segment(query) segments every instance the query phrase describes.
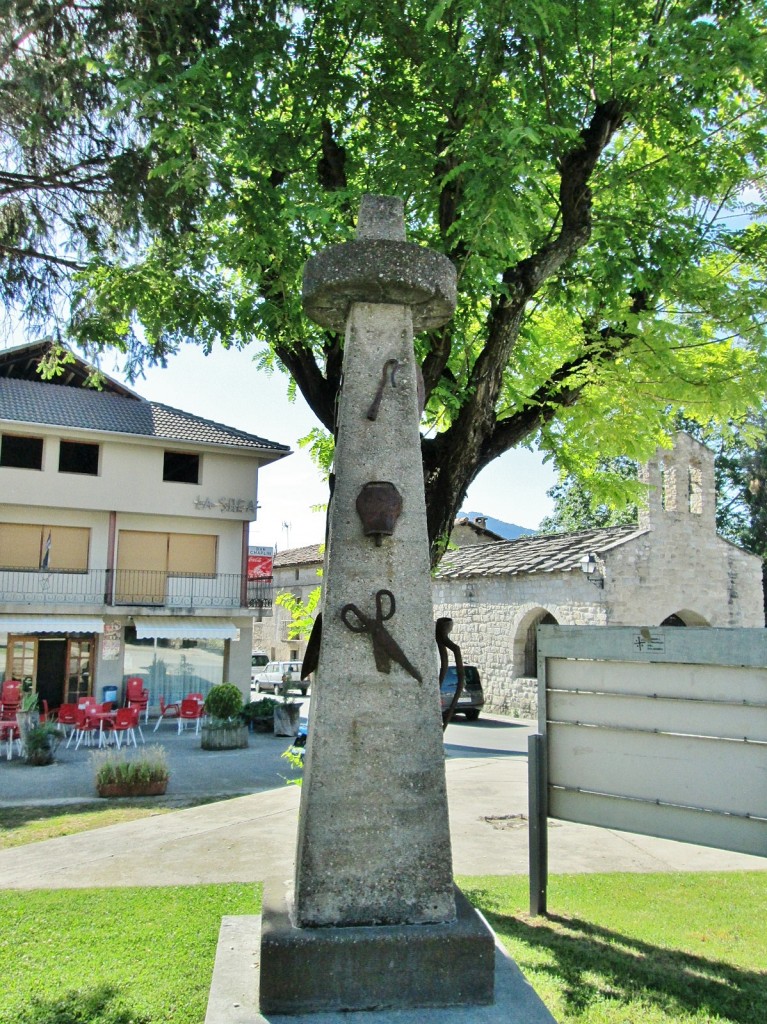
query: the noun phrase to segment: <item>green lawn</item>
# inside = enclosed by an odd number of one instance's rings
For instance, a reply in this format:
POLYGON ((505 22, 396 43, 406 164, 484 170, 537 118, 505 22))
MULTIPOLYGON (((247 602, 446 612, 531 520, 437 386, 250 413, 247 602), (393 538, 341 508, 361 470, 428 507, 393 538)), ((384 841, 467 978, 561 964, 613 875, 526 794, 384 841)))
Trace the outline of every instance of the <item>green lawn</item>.
POLYGON ((573 875, 550 877, 547 918, 530 918, 524 911, 528 904, 527 879, 522 877, 462 879, 462 887, 474 904, 480 907, 518 964, 560 1024, 763 1024, 767 1021, 767 872, 573 875))
POLYGON ((138 798, 122 801, 88 801, 81 804, 16 806, 0 808, 0 850, 95 829, 109 825, 123 823, 141 818, 220 800, 216 797, 164 800, 153 797, 144 799, 138 798))
POLYGON ((0 892, 0 976, 3 980, 0 1014, 1 1024, 154 1024, 170 1020, 176 1024, 200 1024, 204 1019, 221 917, 232 914, 252 914, 260 912, 260 889, 253 885, 232 884, 172 887, 0 892))
MULTIPOLYGON (((487 917, 560 1024, 765 1024, 767 1013, 767 873, 551 876, 548 918, 530 919, 527 914, 527 880, 523 877, 461 878, 462 888, 487 917)), ((0 892, 0 971, 4 992, 0 1002, 0 1024, 199 1024, 203 1021, 221 916, 259 912, 259 888, 240 884, 136 889, 0 892)))

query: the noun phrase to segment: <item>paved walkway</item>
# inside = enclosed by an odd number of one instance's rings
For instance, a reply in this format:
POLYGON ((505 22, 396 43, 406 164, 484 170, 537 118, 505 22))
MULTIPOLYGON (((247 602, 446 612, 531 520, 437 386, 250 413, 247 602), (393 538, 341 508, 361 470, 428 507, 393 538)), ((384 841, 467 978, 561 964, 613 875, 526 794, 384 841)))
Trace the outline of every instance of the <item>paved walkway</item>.
MULTIPOLYGON (((199 752, 199 741, 190 733, 178 736, 169 724, 163 734, 175 763, 169 793, 178 797, 207 790, 247 795, 0 852, 0 887, 15 888, 162 885, 254 880, 291 875, 300 790, 279 778, 291 774, 280 756, 288 741, 273 737, 256 737, 248 752, 199 752)), ((521 754, 456 752, 448 747, 447 774, 455 873, 460 874, 526 874, 528 869, 527 835, 527 758, 521 754)), ((767 870, 767 858, 758 858, 553 820, 549 825, 549 866, 551 873, 752 870, 767 870)), ((31 802, 30 786, 39 801, 92 799, 92 770, 82 749, 74 759, 47 768, 30 768, 14 761, 0 764, 0 822, 3 805, 31 802)))

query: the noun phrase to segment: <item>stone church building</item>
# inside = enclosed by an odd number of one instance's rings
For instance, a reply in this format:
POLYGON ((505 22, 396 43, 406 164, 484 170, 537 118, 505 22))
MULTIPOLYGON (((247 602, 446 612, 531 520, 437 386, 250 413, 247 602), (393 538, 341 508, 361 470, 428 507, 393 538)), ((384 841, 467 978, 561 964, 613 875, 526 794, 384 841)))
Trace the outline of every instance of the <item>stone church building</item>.
POLYGON ((464 661, 480 668, 488 709, 529 717, 537 712, 537 659, 536 630, 539 624, 671 626, 764 627, 761 560, 718 536, 715 524, 714 453, 688 435, 679 433, 672 452, 660 451, 639 473, 649 487, 647 506, 641 510, 638 525, 592 530, 569 534, 539 535, 464 547, 445 554, 434 582, 435 615, 454 618, 453 639, 461 645, 464 661))
MULTIPOLYGON (((649 487, 648 500, 637 525, 585 531, 572 534, 530 535, 507 541, 488 530, 483 519, 458 520, 451 538, 459 549, 447 551, 433 583, 434 614, 454 619, 452 638, 461 646, 465 662, 480 669, 488 709, 530 718, 537 714, 537 628, 539 624, 748 627, 765 627, 761 560, 718 536, 715 521, 714 453, 683 433, 678 435, 672 452, 660 451, 639 473, 649 487)), ((304 601, 320 583, 321 548, 315 545, 281 552, 274 558, 274 595, 287 590, 304 601)), ((302 659, 307 637, 291 638, 289 613, 276 604, 273 617, 254 625, 254 646, 279 659, 302 659)))

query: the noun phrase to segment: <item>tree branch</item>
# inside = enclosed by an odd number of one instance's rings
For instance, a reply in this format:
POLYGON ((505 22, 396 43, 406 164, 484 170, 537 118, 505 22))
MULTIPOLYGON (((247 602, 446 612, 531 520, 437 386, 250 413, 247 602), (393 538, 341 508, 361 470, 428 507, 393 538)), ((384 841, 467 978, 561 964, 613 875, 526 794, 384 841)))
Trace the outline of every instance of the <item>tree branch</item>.
POLYGON ((86 168, 104 166, 109 162, 105 156, 88 160, 61 169, 48 175, 41 174, 19 173, 4 170, 0 172, 0 197, 26 191, 47 190, 94 191, 88 186, 105 184, 107 180, 107 173, 91 174, 80 177, 69 177, 80 173, 86 168))
POLYGON ((531 256, 522 260, 504 272, 503 281, 506 291, 490 314, 488 328, 488 339, 473 368, 468 387, 477 394, 476 401, 465 405, 454 426, 458 434, 468 435, 478 428, 485 437, 492 432, 496 404, 502 383, 503 374, 521 325, 526 305, 547 279, 557 272, 588 241, 591 231, 591 193, 588 182, 601 154, 622 122, 624 115, 623 107, 616 99, 597 106, 588 126, 581 131, 581 145, 568 153, 559 161, 560 177, 559 201, 562 225, 557 236, 531 256), (473 423, 476 418, 475 408, 485 409, 485 423, 473 423))
MULTIPOLYGON (((559 410, 572 405, 580 394, 583 386, 568 383, 573 377, 598 361, 611 361, 634 341, 635 335, 624 328, 606 327, 599 331, 593 341, 586 339, 584 350, 576 357, 562 364, 530 397, 525 407, 513 416, 496 422, 495 428, 482 447, 481 455, 475 476, 493 460, 517 445, 546 423, 551 421, 559 410)), ((649 294, 642 290, 633 293, 630 308, 631 314, 637 315, 647 310, 650 304, 649 294)))
POLYGON ((319 184, 328 191, 340 190, 346 188, 347 182, 345 169, 346 153, 344 147, 340 146, 335 139, 330 121, 323 120, 321 126, 321 146, 322 154, 317 166, 317 175, 319 184))
POLYGON ((422 364, 422 373, 424 384, 425 396, 427 400, 432 391, 444 374, 452 349, 452 329, 449 323, 438 330, 429 333, 431 347, 422 364))
POLYGON ((303 347, 292 348, 284 344, 275 344, 275 353, 293 378, 313 412, 328 431, 333 433, 335 417, 335 400, 337 389, 327 382, 310 349, 303 347))
POLYGON ((70 260, 50 254, 43 253, 27 248, 21 248, 10 246, 0 243, 0 251, 10 256, 22 259, 27 258, 40 260, 70 269, 79 271, 85 269, 85 264, 77 261, 70 260))
MULTIPOLYGON (((442 181, 439 195, 438 222, 445 252, 460 274, 460 268, 467 258, 467 249, 463 239, 456 240, 451 231, 460 219, 460 210, 464 192, 462 175, 458 174, 445 181, 446 177, 458 167, 458 159, 450 146, 464 125, 464 119, 458 112, 463 95, 459 94, 447 116, 447 124, 437 135, 435 147, 437 160, 434 169, 434 175, 437 181, 442 181)), ((448 363, 452 347, 452 330, 449 324, 429 335, 431 346, 422 366, 426 399, 440 379, 448 363)))

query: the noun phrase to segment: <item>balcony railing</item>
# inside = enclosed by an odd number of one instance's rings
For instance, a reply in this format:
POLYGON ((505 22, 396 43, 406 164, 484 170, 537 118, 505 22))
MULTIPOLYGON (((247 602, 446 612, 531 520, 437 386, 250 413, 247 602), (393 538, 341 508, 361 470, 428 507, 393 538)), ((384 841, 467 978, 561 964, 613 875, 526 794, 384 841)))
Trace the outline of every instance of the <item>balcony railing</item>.
POLYGON ((172 608, 272 608, 273 580, 247 580, 240 574, 194 575, 171 575, 158 571, 120 570, 105 570, 81 572, 49 572, 33 570, 0 570, 0 604, 106 606, 148 606, 172 608))

